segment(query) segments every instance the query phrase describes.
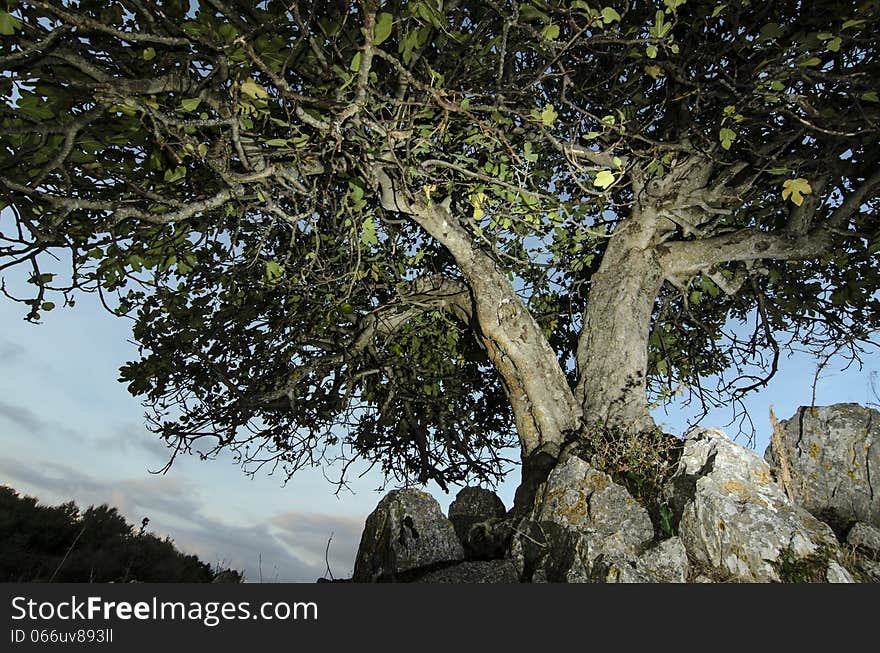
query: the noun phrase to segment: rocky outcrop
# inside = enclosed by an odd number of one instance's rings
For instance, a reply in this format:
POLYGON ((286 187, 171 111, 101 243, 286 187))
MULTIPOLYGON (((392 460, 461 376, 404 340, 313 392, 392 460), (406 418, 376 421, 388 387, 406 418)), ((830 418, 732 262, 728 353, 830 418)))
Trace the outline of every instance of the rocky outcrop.
POLYGON ((355 581, 412 581, 438 583, 589 582, 612 583, 752 582, 880 582, 880 531, 877 520, 878 443, 879 413, 848 404, 809 411, 802 408, 796 417, 781 423, 774 438, 780 450, 766 452, 766 460, 715 429, 696 428, 685 436, 675 472, 651 508, 662 517, 655 530, 648 512, 622 485, 581 458, 569 454, 537 488, 531 512, 507 514, 496 494, 477 488, 464 488, 451 504, 447 520, 432 497, 412 489, 389 493, 367 521, 355 569, 355 581))
POLYGON ((353 578, 355 582, 397 581, 411 579, 420 573, 463 560, 464 552, 452 525, 443 514, 437 501, 425 492, 413 489, 391 491, 382 499, 375 510, 367 518, 355 565, 353 578))
POLYGON ((681 460, 671 486, 678 494, 672 503, 684 506, 678 528, 679 534, 690 556, 698 563, 729 579, 747 582, 782 581, 779 568, 784 562, 797 562, 836 550, 837 544, 833 531, 825 524, 791 502, 773 477, 768 464, 755 453, 733 442, 721 431, 714 429, 696 429, 687 435, 681 460))
POLYGON ((780 466, 780 454, 785 456, 790 470, 794 500, 818 518, 832 526, 837 534, 843 536, 856 521, 880 527, 880 412, 855 404, 838 404, 824 407, 801 407, 795 416, 779 423, 782 448, 780 453, 769 447, 765 456, 774 466, 780 466))

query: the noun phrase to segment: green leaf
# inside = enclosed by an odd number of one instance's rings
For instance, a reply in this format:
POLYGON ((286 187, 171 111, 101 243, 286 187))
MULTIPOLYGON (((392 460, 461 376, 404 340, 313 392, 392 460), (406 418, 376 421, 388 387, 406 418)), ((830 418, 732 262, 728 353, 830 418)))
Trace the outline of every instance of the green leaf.
POLYGON ((658 48, 654 44, 649 44, 646 48, 646 52, 647 56, 651 59, 655 59, 658 53, 658 48))
POLYGON ((880 98, 878 98, 878 93, 875 91, 870 91, 861 95, 861 99, 866 101, 873 102, 880 102, 880 98))
POLYGON ((142 58, 146 61, 149 61, 156 57, 156 52, 154 48, 149 47, 144 50, 142 54, 142 58))
POLYGON ((9 36, 14 34, 21 26, 21 21, 5 11, 0 11, 0 34, 9 36))
POLYGON ((260 85, 250 78, 241 84, 241 92, 248 96, 255 99, 264 99, 269 97, 269 93, 260 85))
POLYGON ((189 98, 181 101, 181 107, 186 111, 191 112, 196 110, 200 104, 201 100, 200 98, 189 98))
POLYGON ((541 32, 543 37, 549 40, 555 40, 559 37, 560 29, 558 25, 552 23, 545 26, 541 32))
POLYGON ((678 7, 685 4, 688 0, 664 0, 665 6, 670 10, 674 12, 678 7))
POLYGON ((841 37, 836 37, 827 42, 826 46, 829 51, 835 52, 839 52, 842 42, 841 37))
POLYGON ((554 108, 552 104, 544 107, 540 115, 543 124, 549 127, 553 125, 558 115, 554 108))
POLYGON ((265 265, 265 280, 270 284, 275 284, 281 277, 283 275, 284 269, 282 265, 275 261, 268 261, 265 265))
POLYGON ((812 189, 808 181, 803 178, 788 179, 783 183, 782 198, 785 200, 790 198, 794 205, 801 206, 803 202, 803 196, 812 193, 812 189))
POLYGON ((811 57, 802 61, 798 62, 797 66, 807 67, 819 65, 821 63, 821 59, 817 57, 811 57))
POLYGON ((714 18, 721 14, 724 9, 726 8, 726 4, 720 4, 714 8, 711 17, 714 18))
POLYGON ((665 74, 662 68, 658 66, 654 65, 649 65, 644 67, 645 72, 654 79, 664 76, 665 74))
POLYGON ((601 170, 597 175, 593 181, 593 185, 601 189, 606 189, 612 185, 615 181, 615 178, 612 172, 605 170, 601 170))
POLYGON ((52 302, 46 302, 42 303, 41 308, 44 311, 50 311, 55 308, 55 304, 52 302))
POLYGON ((606 7, 601 10, 601 15, 605 23, 618 22, 621 20, 621 16, 614 8, 610 7, 606 7))
POLYGON ((728 128, 722 128, 719 133, 719 139, 724 150, 729 150, 731 146, 733 141, 737 138, 737 134, 732 130, 728 128))
POLYGON ((372 216, 368 216, 363 222, 361 226, 362 230, 361 239, 362 244, 369 246, 378 244, 378 238, 376 234, 376 231, 372 216))
POLYGON ((354 56, 351 61, 349 66, 349 70, 353 72, 357 72, 359 71, 362 53, 359 50, 354 56))
POLYGON ((393 16, 389 13, 383 12, 377 15, 374 34, 374 45, 379 45, 387 39, 391 35, 393 26, 393 16))
POLYGON ((271 139, 266 141, 265 140, 265 144, 271 147, 287 147, 289 143, 287 139, 271 139))
POLYGON ((186 176, 186 168, 182 166, 178 166, 173 169, 167 169, 164 174, 164 180, 167 182, 172 183, 181 179, 186 176))

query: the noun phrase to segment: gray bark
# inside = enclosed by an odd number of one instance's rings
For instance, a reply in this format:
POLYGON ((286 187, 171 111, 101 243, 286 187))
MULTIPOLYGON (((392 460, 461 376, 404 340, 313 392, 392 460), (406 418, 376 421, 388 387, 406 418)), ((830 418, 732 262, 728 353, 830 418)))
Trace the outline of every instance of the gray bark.
POLYGON ((603 426, 642 430, 654 426, 647 400, 648 342, 655 299, 664 281, 663 271, 656 259, 652 242, 657 225, 656 220, 643 213, 635 213, 623 223, 610 240, 599 269, 592 278, 577 355, 579 381, 575 394, 583 413, 585 427, 603 426))
POLYGON ((493 258, 478 246, 469 232, 450 212, 446 206, 415 199, 394 188, 394 184, 384 171, 378 168, 375 172, 383 206, 387 209, 407 214, 450 252, 463 274, 471 291, 475 326, 490 359, 502 378, 510 401, 522 449, 522 456, 526 473, 533 466, 531 461, 543 455, 557 459, 567 434, 579 427, 578 411, 572 392, 556 356, 539 326, 513 289, 504 271, 498 268, 493 258))

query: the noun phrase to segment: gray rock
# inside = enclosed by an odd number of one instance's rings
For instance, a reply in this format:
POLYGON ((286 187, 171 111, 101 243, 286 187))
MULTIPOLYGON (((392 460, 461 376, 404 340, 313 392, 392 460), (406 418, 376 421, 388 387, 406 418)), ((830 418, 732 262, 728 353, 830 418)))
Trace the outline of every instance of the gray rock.
POLYGON ((625 584, 648 583, 654 582, 654 580, 639 570, 625 557, 613 555, 601 556, 594 561, 592 565, 591 578, 593 582, 613 584, 625 584))
POLYGON ((539 490, 532 519, 538 522, 552 522, 586 536, 595 555, 615 553, 634 557, 654 538, 654 530, 647 510, 632 498, 625 488, 613 482, 610 476, 595 469, 579 458, 572 457, 552 470, 547 480, 539 490))
POLYGON ((880 583, 880 562, 865 559, 859 560, 859 569, 865 576, 869 582, 880 583))
MULTIPOLYGON (((813 515, 829 524, 839 533, 845 533, 852 524, 859 521, 880 527, 880 412, 853 403, 819 407, 801 407, 793 418, 780 422, 784 452, 790 466, 795 502, 810 511, 813 515)), ((770 447, 764 455, 774 466, 778 463, 776 454, 770 447)))
POLYGON ((847 584, 856 582, 848 571, 838 563, 835 561, 830 561, 827 568, 826 577, 828 583, 839 584, 847 584))
POLYGON ((857 548, 862 549, 875 554, 880 554, 880 529, 875 528, 866 524, 860 522, 853 526, 848 535, 847 540, 847 544, 857 548))
MULTIPOLYGON (((603 570, 593 570, 593 563, 601 556, 616 563, 625 560, 634 565, 637 557, 653 539, 654 531, 647 511, 631 497, 625 488, 614 483, 609 476, 595 469, 579 458, 572 457, 556 467, 538 490, 534 509, 530 518, 519 523, 511 541, 510 553, 523 579, 528 580, 540 574, 550 582, 596 582, 597 575, 602 576, 603 570)), ((605 569, 605 576, 612 572, 605 569)))
POLYGON ((459 538, 469 555, 473 554, 468 549, 468 537, 471 527, 475 524, 492 519, 499 519, 504 517, 506 513, 505 506, 499 497, 492 491, 477 487, 464 487, 449 506, 448 516, 459 538))
POLYGON ((468 561, 431 572, 419 578, 416 582, 421 583, 459 583, 463 584, 488 583, 519 583, 519 576, 512 560, 492 560, 490 561, 468 561))
POLYGON ((472 525, 469 530, 464 544, 466 553, 470 559, 481 560, 490 560, 504 557, 508 550, 513 532, 514 521, 500 518, 491 518, 472 525))
POLYGON ((773 478, 766 462, 753 452, 733 442, 721 431, 714 429, 696 429, 687 435, 676 476, 692 478, 693 496, 685 505, 679 526, 679 534, 690 556, 696 561, 734 580, 750 582, 781 581, 777 568, 782 560, 802 560, 837 550, 837 540, 829 527, 790 501, 773 478))
POLYGON ((645 551, 637 560, 636 569, 642 574, 653 582, 666 583, 687 583, 689 564, 685 547, 680 537, 672 537, 645 551))
POLYGON ((354 582, 371 582, 391 580, 407 580, 420 570, 464 559, 464 552, 451 524, 443 514, 437 501, 424 492, 413 489, 390 491, 367 518, 355 564, 353 578, 354 582))

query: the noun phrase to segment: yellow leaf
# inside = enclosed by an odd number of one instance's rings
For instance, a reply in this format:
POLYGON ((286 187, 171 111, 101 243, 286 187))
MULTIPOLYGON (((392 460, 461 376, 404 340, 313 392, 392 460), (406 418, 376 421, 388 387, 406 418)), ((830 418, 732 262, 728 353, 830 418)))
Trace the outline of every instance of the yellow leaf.
POLYGON ((797 206, 801 206, 803 202, 804 196, 812 193, 812 189, 808 181, 803 178, 787 179, 783 184, 782 196, 783 200, 789 199, 797 206))
POLYGON ((485 193, 479 192, 471 195, 470 199, 473 209, 472 216, 474 220, 479 220, 485 213, 482 208, 486 199, 485 193))
POLYGON ((606 189, 610 186, 615 182, 615 178, 612 172, 605 170, 601 170, 597 175, 593 181, 593 185, 601 189, 606 189))

